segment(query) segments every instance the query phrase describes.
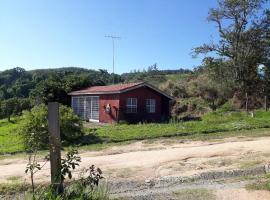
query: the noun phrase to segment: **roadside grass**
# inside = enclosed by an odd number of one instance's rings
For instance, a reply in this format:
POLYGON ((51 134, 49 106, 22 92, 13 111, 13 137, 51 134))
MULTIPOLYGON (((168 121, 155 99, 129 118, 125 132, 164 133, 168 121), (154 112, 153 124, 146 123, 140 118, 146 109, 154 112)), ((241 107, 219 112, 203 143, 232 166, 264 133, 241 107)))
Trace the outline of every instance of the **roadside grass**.
POLYGON ((259 159, 254 159, 256 160, 247 160, 241 163, 240 162, 240 167, 241 169, 250 168, 257 166, 263 163, 264 163, 264 161, 259 159))
POLYGON ((13 153, 23 151, 23 144, 19 135, 18 135, 16 130, 17 130, 21 121, 20 118, 16 117, 18 118, 12 118, 10 123, 9 121, 8 123, 7 119, 4 119, 0 120, 0 154, 7 153, 13 153))
POLYGON ((18 193, 22 193, 25 192, 31 188, 31 185, 27 183, 14 181, 15 182, 0 183, 0 195, 5 195, 9 194, 9 195, 18 193))
MULTIPOLYGON (((126 145, 130 144, 134 142, 134 140, 130 140, 128 141, 119 142, 115 143, 116 142, 104 143, 93 144, 78 146, 78 147, 80 151, 100 151, 117 145, 118 146, 122 145, 126 145)), ((66 149, 68 148, 63 148, 66 149)))
POLYGON ((7 180, 8 181, 18 181, 23 177, 19 176, 10 176, 12 177, 8 177, 7 180))
POLYGON ((246 189, 251 190, 266 190, 270 191, 270 175, 269 173, 267 174, 262 177, 257 177, 254 182, 253 180, 251 183, 250 183, 246 185, 246 189))
MULTIPOLYGON (((223 132, 219 132, 208 134, 199 134, 201 133, 191 135, 181 136, 173 136, 164 138, 163 136, 162 140, 162 144, 168 144, 166 145, 177 143, 183 143, 186 141, 212 141, 233 137, 242 138, 249 137, 247 138, 258 137, 263 137, 270 136, 270 129, 268 128, 263 128, 259 129, 245 130, 235 131, 223 132)), ((79 146, 79 150, 88 151, 98 151, 110 148, 111 147, 116 146, 127 145, 139 140, 127 140, 129 141, 119 142, 111 142, 107 143, 91 144, 87 145, 79 146)), ((147 144, 151 144, 157 142, 159 142, 161 138, 149 138, 151 139, 147 139, 143 140, 143 143, 147 144)))
POLYGON ((204 188, 200 189, 187 189, 181 190, 174 192, 174 196, 175 196, 180 200, 212 200, 216 199, 216 197, 211 190, 203 189, 204 188))

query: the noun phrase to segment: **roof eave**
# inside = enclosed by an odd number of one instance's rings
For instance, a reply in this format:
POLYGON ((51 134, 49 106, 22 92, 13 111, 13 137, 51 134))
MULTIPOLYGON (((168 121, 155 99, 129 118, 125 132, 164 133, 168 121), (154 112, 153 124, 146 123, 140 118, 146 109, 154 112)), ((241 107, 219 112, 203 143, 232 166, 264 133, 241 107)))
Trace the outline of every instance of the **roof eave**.
POLYGON ((99 95, 104 94, 118 94, 122 92, 119 91, 106 91, 102 92, 72 92, 67 94, 71 96, 86 95, 92 95, 101 94, 99 95))
POLYGON ((118 94, 123 93, 134 90, 135 89, 145 86, 146 86, 159 93, 171 100, 174 100, 174 98, 167 94, 155 87, 151 85, 144 82, 142 83, 129 88, 121 90, 115 91, 111 91, 95 92, 72 92, 67 94, 72 96, 87 95, 94 95, 111 94, 118 94))

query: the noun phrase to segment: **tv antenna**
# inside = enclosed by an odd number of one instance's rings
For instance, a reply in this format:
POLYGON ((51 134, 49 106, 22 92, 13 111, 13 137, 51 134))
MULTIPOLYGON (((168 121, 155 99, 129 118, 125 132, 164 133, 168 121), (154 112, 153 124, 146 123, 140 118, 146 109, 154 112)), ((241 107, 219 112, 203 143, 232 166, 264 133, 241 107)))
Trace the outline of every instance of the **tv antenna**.
POLYGON ((113 84, 114 82, 114 75, 115 61, 114 55, 115 53, 115 40, 120 40, 121 38, 122 37, 111 35, 105 35, 105 37, 110 38, 111 38, 112 42, 112 49, 113 53, 112 51, 113 57, 112 55, 113 62, 112 60, 113 68, 113 84))

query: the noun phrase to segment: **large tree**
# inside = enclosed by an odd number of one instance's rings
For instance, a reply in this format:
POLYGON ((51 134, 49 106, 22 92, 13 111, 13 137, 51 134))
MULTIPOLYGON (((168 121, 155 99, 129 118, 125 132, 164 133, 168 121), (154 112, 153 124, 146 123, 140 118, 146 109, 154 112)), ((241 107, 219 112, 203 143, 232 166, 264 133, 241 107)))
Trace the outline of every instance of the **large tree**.
MULTIPOLYGON (((214 52, 219 59, 223 61, 226 68, 222 67, 222 74, 228 74, 228 78, 232 80, 238 91, 247 93, 251 93, 256 90, 255 86, 259 80, 259 76, 258 69, 259 65, 264 63, 268 47, 266 40, 269 27, 269 12, 263 8, 267 0, 218 0, 218 8, 213 8, 209 10, 208 20, 215 23, 217 26, 220 40, 216 43, 212 42, 209 44, 204 44, 201 46, 194 49, 195 54, 214 52)), ((220 70, 221 68, 215 68, 220 70)))

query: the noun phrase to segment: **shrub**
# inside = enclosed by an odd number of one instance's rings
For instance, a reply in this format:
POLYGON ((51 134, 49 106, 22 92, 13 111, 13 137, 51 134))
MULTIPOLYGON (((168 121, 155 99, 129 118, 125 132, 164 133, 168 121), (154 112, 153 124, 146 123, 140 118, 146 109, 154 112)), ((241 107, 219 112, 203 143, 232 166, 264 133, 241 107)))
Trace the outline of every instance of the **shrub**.
POLYGON ((18 130, 18 133, 21 135, 24 142, 25 149, 29 150, 34 149, 44 149, 48 147, 48 139, 49 141, 48 133, 47 112, 45 105, 40 105, 40 106, 32 108, 31 111, 27 111, 23 112, 23 121, 21 125, 18 130))
POLYGON ((226 112, 235 111, 236 110, 233 104, 229 101, 225 103, 216 111, 221 112, 226 112))
POLYGON ((81 137, 83 135, 82 128, 82 122, 80 118, 76 115, 74 113, 72 109, 66 106, 61 105, 60 108, 60 127, 61 137, 62 141, 69 143, 67 144, 74 143, 75 143, 77 139, 81 137))
MULTIPOLYGON (((24 145, 27 150, 32 149, 46 149, 48 146, 49 135, 48 130, 48 118, 47 120, 48 113, 47 106, 43 105, 36 106, 29 111, 23 112, 23 121, 18 131, 24 141, 24 145)), ((77 139, 83 135, 82 128, 82 123, 79 117, 75 115, 71 109, 65 106, 61 105, 60 108, 60 127, 61 139, 64 144, 70 144, 76 142, 77 139)))

